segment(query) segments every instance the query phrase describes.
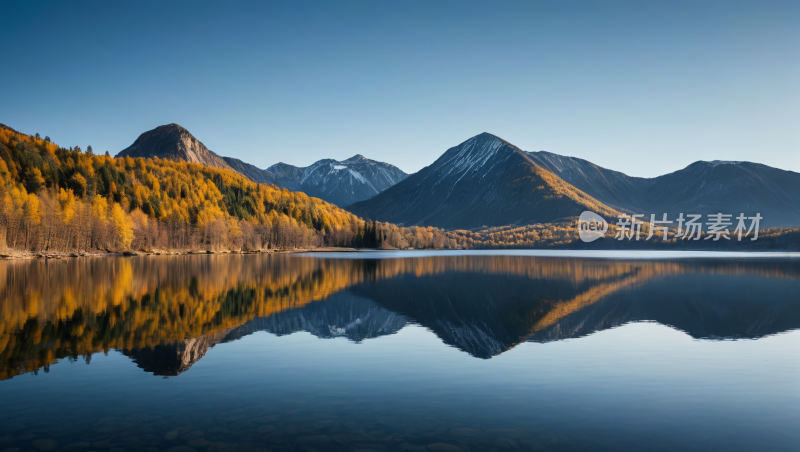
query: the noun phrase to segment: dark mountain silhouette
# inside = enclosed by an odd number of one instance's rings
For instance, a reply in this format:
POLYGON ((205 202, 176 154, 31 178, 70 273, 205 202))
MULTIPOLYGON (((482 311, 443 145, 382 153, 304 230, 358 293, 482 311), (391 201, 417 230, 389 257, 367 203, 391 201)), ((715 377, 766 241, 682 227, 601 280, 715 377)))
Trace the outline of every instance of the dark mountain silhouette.
POLYGON ((446 228, 476 228, 484 225, 493 226, 554 222, 574 218, 587 209, 603 215, 616 217, 617 213, 535 163, 527 154, 515 146, 491 134, 482 133, 449 150, 432 164, 372 198, 352 205, 348 209, 356 214, 370 219, 410 225, 428 225, 446 228))
MULTIPOLYGON (((525 341, 546 342, 580 337, 633 322, 654 321, 683 332, 696 339, 755 339, 800 328, 800 306, 793 295, 798 289, 800 266, 776 262, 764 262, 743 267, 741 263, 721 260, 686 264, 682 270, 663 274, 650 272, 650 263, 632 267, 629 271, 582 282, 569 278, 538 278, 478 272, 453 272, 420 276, 404 274, 394 278, 356 286, 348 290, 363 297, 373 299, 379 305, 431 330, 444 342, 476 357, 485 359, 504 352, 525 341), (770 266, 782 269, 781 275, 769 276, 770 266)), ((606 268, 601 263, 596 270, 606 268)))

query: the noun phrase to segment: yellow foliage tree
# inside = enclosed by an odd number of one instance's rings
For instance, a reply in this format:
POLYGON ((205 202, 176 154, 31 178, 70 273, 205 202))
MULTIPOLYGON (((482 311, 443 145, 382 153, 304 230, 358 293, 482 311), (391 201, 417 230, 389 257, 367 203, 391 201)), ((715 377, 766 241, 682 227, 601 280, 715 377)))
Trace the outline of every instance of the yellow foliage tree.
POLYGON ((93 216, 102 223, 106 223, 108 218, 108 212, 109 212, 107 199, 97 194, 92 200, 92 204, 91 211, 93 216))
POLYGON ((118 203, 114 203, 111 212, 111 219, 116 232, 116 245, 117 249, 123 251, 129 249, 133 238, 133 229, 134 225, 133 221, 128 214, 127 215, 118 203))
POLYGON ((65 190, 62 188, 59 192, 58 197, 58 201, 60 206, 61 212, 62 217, 65 223, 69 223, 70 220, 74 217, 75 213, 75 208, 76 198, 72 190, 72 189, 65 190))

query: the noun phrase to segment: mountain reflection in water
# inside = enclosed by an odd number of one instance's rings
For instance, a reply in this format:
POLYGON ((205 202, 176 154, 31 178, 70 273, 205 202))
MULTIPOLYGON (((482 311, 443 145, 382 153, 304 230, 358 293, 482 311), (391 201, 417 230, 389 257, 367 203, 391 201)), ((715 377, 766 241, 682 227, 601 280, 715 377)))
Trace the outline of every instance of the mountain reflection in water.
POLYGON ((304 330, 320 338, 345 337, 354 342, 396 333, 409 323, 423 325, 444 342, 477 358, 489 359, 525 341, 545 342, 579 337, 635 321, 656 321, 699 339, 755 339, 800 327, 800 262, 794 259, 645 261, 521 256, 438 256, 390 259, 334 259, 276 255, 218 255, 210 256, 168 256, 0 262, 0 380, 41 369, 62 358, 90 360, 92 354, 116 348, 154 375, 174 376, 186 371, 216 344, 235 340, 260 330, 281 336, 304 330))

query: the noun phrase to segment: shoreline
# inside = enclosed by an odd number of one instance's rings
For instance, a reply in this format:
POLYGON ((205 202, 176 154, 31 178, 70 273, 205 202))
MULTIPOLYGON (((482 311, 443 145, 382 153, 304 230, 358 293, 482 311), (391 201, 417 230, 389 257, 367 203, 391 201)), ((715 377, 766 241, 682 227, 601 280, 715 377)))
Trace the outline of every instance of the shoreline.
POLYGON ((326 247, 324 248, 303 248, 280 250, 231 251, 189 250, 181 251, 121 252, 105 252, 97 250, 84 252, 8 252, 0 252, 0 261, 5 260, 33 260, 37 259, 48 260, 53 260, 68 259, 86 257, 125 257, 148 256, 193 255, 226 255, 269 254, 293 254, 314 252, 329 253, 354 252, 359 252, 364 250, 354 248, 336 247, 326 247))
POLYGON ((305 248, 273 250, 237 251, 218 251, 202 250, 134 252, 105 252, 97 250, 86 252, 56 252, 40 253, 24 252, 0 253, 0 261, 23 260, 56 260, 95 257, 177 256, 186 255, 237 255, 260 254, 307 254, 318 253, 322 254, 380 252, 416 252, 420 253, 472 251, 479 252, 506 251, 529 251, 576 252, 619 253, 629 252, 646 254, 654 252, 659 253, 667 252, 684 253, 688 252, 699 253, 723 253, 760 255, 796 254, 800 251, 791 249, 715 250, 707 249, 593 249, 567 248, 481 248, 459 249, 408 249, 404 250, 388 249, 337 247, 325 247, 323 248, 305 248))

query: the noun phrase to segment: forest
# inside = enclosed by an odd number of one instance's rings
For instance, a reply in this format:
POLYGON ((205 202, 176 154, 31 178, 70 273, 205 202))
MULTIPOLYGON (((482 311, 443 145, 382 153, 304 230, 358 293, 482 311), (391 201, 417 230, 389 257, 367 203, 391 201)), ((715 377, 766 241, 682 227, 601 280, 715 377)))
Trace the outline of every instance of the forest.
POLYGON ((435 228, 404 228, 363 220, 322 200, 267 184, 258 184, 233 171, 211 168, 198 164, 160 159, 122 158, 94 154, 92 148, 65 148, 52 143, 49 137, 26 135, 0 124, 0 251, 45 252, 91 252, 221 250, 249 251, 325 247, 390 248, 453 248, 458 244, 444 232, 435 228))

